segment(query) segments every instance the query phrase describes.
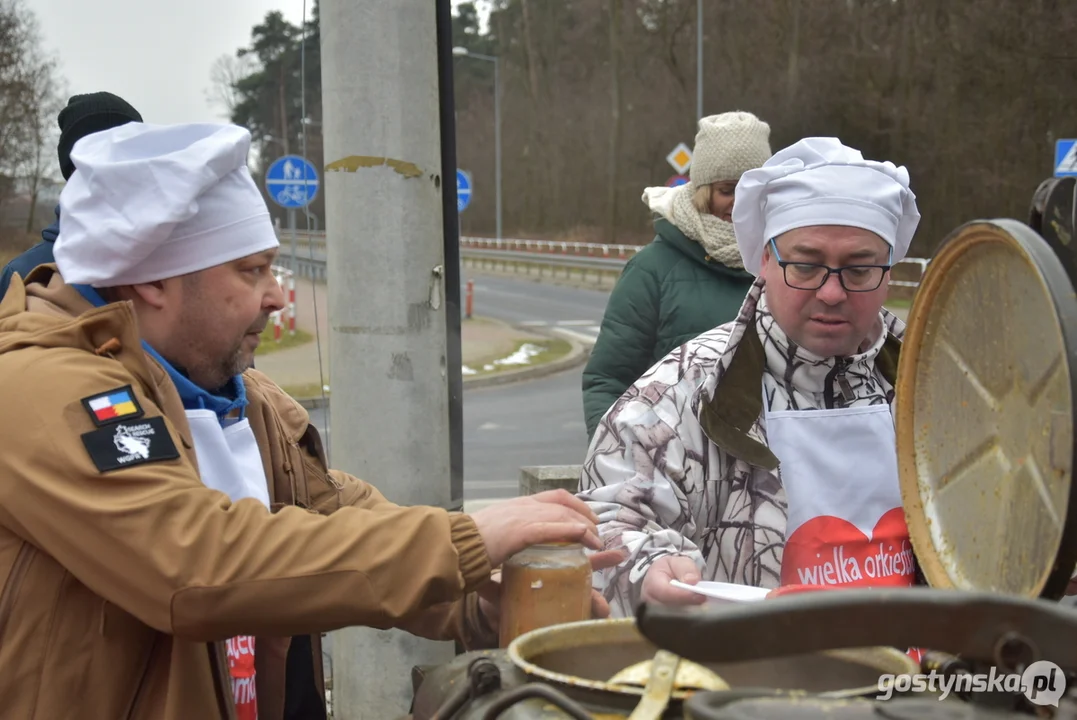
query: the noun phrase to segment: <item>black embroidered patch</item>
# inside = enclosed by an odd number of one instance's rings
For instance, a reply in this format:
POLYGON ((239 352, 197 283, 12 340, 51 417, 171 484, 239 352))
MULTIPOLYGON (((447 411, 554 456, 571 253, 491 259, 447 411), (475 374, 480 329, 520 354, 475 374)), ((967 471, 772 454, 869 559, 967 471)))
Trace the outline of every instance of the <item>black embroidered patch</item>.
POLYGON ((96 426, 101 427, 125 420, 131 420, 142 417, 144 413, 131 386, 128 385, 84 398, 81 401, 96 426))
POLYGON ((106 428, 89 432, 82 435, 82 440, 92 460, 100 472, 107 472, 150 462, 179 459, 179 453, 169 433, 163 417, 158 416, 143 420, 127 420, 106 428))

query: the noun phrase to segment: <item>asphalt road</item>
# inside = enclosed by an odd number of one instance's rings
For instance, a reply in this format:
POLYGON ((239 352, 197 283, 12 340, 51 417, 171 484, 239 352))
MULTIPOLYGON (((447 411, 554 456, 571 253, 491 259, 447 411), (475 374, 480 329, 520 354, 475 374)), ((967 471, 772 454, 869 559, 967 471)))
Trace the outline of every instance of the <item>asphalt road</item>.
POLYGON ((562 334, 571 336, 589 345, 594 343, 609 296, 608 291, 588 290, 540 283, 534 280, 501 276, 469 275, 474 281, 474 314, 494 318, 525 327, 548 328, 562 334))
MULTIPOLYGON (((528 465, 581 464, 587 448, 586 428, 583 418, 581 387, 582 365, 553 376, 502 386, 465 390, 463 399, 465 500, 483 500, 512 497, 517 494, 519 468, 528 465)), ((608 291, 587 290, 539 283, 531 280, 469 274, 474 281, 474 313, 526 327, 543 329, 572 338, 588 346, 595 342, 608 297, 608 291)), ((326 433, 326 410, 311 410, 312 420, 322 433, 326 433)))

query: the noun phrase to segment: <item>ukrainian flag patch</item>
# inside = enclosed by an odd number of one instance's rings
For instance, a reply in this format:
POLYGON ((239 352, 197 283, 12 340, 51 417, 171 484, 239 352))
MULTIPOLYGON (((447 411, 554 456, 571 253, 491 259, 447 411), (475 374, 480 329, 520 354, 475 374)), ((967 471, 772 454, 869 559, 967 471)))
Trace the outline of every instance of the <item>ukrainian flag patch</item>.
POLYGON ((135 419, 141 417, 144 413, 138 402, 133 389, 129 385, 82 399, 82 403, 96 426, 100 427, 123 420, 135 419))

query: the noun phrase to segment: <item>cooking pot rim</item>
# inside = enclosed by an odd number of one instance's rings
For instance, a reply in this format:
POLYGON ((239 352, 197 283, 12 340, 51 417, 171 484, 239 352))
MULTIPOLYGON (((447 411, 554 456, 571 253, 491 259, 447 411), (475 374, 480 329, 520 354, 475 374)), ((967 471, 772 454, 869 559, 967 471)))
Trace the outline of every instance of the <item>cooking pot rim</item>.
MULTIPOLYGON (((565 648, 550 640, 566 636, 579 638, 588 628, 609 627, 617 629, 621 634, 608 638, 640 641, 649 646, 654 645, 637 631, 635 618, 609 618, 574 622, 540 628, 521 635, 511 642, 507 649, 507 654, 511 662, 524 673, 541 680, 564 686, 643 698, 644 688, 617 684, 572 676, 543 668, 525 658, 525 653, 533 656, 565 648), (635 635, 631 637, 624 631, 631 627, 635 635)), ((819 653, 851 662, 856 662, 876 669, 881 673, 903 673, 914 674, 920 671, 920 665, 905 653, 890 647, 861 648, 826 650, 819 653)), ((855 697, 878 691, 877 684, 809 694, 820 697, 838 699, 855 697)), ((675 689, 670 697, 675 701, 682 702, 700 691, 675 689)), ((804 692, 793 689, 788 692, 804 692)), ((593 646, 599 643, 586 643, 593 646)))

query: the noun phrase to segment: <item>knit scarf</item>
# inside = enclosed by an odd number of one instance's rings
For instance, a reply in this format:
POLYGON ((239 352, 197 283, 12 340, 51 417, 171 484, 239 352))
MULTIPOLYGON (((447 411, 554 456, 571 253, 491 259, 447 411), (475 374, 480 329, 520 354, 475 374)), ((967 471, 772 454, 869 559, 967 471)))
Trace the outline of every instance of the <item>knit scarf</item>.
POLYGON ((700 213, 691 202, 695 187, 691 182, 674 188, 660 187, 645 188, 643 201, 654 212, 668 220, 689 238, 701 244, 711 258, 730 268, 743 268, 743 262, 737 243, 732 223, 724 221, 713 215, 700 213))

